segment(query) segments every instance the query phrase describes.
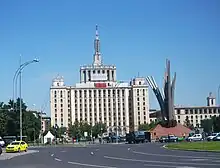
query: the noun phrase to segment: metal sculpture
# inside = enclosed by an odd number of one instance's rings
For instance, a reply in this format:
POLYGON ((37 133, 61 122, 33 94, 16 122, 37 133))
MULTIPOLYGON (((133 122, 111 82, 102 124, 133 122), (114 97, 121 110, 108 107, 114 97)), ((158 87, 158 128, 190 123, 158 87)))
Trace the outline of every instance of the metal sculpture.
POLYGON ((174 77, 171 84, 170 69, 170 61, 168 60, 166 60, 166 68, 164 78, 164 83, 163 92, 160 91, 153 77, 148 76, 147 79, 147 81, 152 89, 157 99, 160 106, 161 112, 161 116, 163 121, 165 121, 166 126, 171 127, 176 125, 175 115, 174 110, 174 94, 176 78, 176 74, 175 72, 174 77))

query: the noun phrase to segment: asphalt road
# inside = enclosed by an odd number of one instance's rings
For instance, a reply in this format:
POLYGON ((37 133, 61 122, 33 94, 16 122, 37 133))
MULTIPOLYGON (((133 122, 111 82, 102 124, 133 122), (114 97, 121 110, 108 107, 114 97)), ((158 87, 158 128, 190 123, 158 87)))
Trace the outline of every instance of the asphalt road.
POLYGON ((16 157, 9 160, 0 160, 0 167, 3 168, 87 168, 91 167, 96 168, 151 168, 159 167, 164 168, 203 168, 219 168, 220 162, 220 153, 200 152, 179 151, 173 150, 173 151, 162 148, 161 144, 154 143, 148 144, 131 145, 125 144, 116 144, 96 145, 84 147, 68 147, 44 148, 36 149, 40 151, 38 152, 16 157))

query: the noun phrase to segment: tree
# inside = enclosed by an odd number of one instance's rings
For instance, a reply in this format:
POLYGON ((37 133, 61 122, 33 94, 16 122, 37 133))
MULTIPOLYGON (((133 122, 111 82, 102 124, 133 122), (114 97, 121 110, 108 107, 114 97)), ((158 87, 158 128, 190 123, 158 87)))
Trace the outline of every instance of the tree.
POLYGON ((70 137, 80 137, 81 136, 80 133, 80 126, 78 121, 75 121, 75 123, 73 125, 69 126, 69 128, 68 132, 70 137))
POLYGON ((187 116, 184 122, 184 126, 188 127, 189 129, 193 130, 194 128, 193 124, 191 123, 188 117, 187 116))
POLYGON ((8 118, 7 114, 5 110, 0 109, 0 135, 5 135, 7 132, 7 124, 8 118))
MULTIPOLYGON (((18 98, 15 103, 11 100, 9 100, 8 104, 4 104, 2 101, 0 104, 0 136, 8 135, 19 136, 20 130, 20 113, 19 109, 20 105, 20 99, 18 98), (14 109, 12 108, 15 107, 14 109)), ((27 136, 27 141, 32 141, 36 138, 34 137, 38 137, 40 132, 41 126, 40 117, 38 116, 36 117, 33 113, 32 111, 27 111, 27 107, 23 100, 22 101, 22 119, 23 136, 27 136)))
POLYGON ((220 116, 216 117, 211 118, 213 119, 213 131, 216 132, 220 132, 220 116))
POLYGON ((139 131, 146 131, 150 130, 150 128, 149 124, 140 124, 138 128, 139 131))
POLYGON ((96 123, 92 128, 92 135, 96 137, 99 137, 97 136, 102 134, 102 133, 107 131, 107 128, 106 124, 99 122, 100 123, 96 123))
POLYGON ((212 117, 211 119, 205 119, 201 121, 201 127, 205 130, 203 131, 209 133, 214 132, 220 132, 220 116, 216 117, 212 117))

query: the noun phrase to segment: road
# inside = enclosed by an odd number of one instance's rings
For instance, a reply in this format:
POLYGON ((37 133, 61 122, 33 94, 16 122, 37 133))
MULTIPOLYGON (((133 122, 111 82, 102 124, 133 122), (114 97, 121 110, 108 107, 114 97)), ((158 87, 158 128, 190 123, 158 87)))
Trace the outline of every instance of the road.
POLYGON ((137 145, 119 144, 93 145, 85 147, 68 147, 44 148, 36 149, 40 151, 38 152, 25 155, 13 158, 9 160, 0 160, 1 168, 66 168, 131 168, 135 167, 138 168, 153 168, 157 167, 162 168, 202 168, 204 167, 215 168, 219 167, 220 161, 220 153, 200 152, 179 151, 173 150, 173 151, 162 148, 161 144, 154 143, 150 144, 139 144, 137 145))

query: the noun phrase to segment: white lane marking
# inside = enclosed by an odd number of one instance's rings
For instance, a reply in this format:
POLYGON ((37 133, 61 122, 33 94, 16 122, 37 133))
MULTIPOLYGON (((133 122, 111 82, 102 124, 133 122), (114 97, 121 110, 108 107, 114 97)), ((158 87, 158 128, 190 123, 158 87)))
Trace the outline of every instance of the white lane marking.
POLYGON ((55 156, 53 155, 55 154, 51 154, 51 157, 55 156))
POLYGON ((55 160, 60 162, 63 161, 57 158, 54 158, 55 160))
POLYGON ((133 151, 133 153, 138 154, 146 155, 153 156, 168 157, 172 157, 183 158, 188 158, 193 159, 191 158, 198 159, 220 159, 216 157, 204 157, 192 156, 188 156, 174 155, 160 154, 147 153, 141 152, 133 151))
POLYGON ((191 167, 185 166, 181 166, 177 167, 179 166, 167 165, 163 165, 149 164, 144 164, 144 166, 145 166, 149 167, 147 166, 154 167, 159 167, 166 168, 164 167, 168 168, 172 168, 170 167, 175 168, 200 168, 198 167, 191 167))
POLYGON ((62 151, 60 152, 65 153, 67 151, 62 151))
POLYGON ((183 166, 179 166, 177 167, 175 168, 197 168, 195 167, 183 166))
POLYGON ((161 147, 167 149, 167 147, 168 146, 164 145, 161 147))
POLYGON ((169 164, 184 165, 196 165, 211 166, 219 166, 219 164, 215 163, 217 164, 213 163, 191 163, 175 162, 161 161, 157 160, 159 161, 153 160, 143 160, 128 158, 110 157, 112 156, 104 156, 104 158, 109 159, 115 160, 128 161, 135 162, 150 163, 154 163, 169 164))
POLYGON ((116 168, 118 167, 105 166, 101 165, 97 165, 87 164, 76 162, 67 162, 70 164, 82 166, 90 167, 103 168, 116 168))
POLYGON ((207 161, 209 159, 191 159, 191 161, 207 161))

